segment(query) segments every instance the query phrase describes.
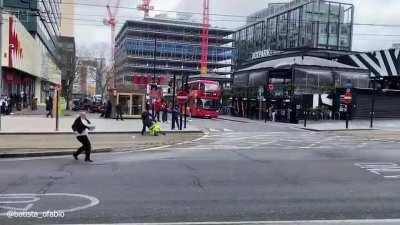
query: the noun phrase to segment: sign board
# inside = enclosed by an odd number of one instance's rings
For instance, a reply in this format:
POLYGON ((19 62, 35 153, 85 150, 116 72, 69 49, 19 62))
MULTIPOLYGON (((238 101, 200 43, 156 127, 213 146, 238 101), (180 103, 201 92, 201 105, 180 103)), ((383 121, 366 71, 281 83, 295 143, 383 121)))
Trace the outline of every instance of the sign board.
POLYGON ((270 49, 267 49, 263 50, 252 53, 252 55, 251 59, 253 60, 263 58, 274 55, 279 53, 279 51, 275 51, 270 49))
POLYGON ((187 103, 187 102, 189 98, 188 93, 184 91, 180 91, 177 95, 177 99, 178 103, 182 105, 186 103, 187 103))
POLYGON ((150 91, 150 95, 149 95, 151 99, 160 99, 162 96, 160 88, 159 90, 152 90, 150 91))
POLYGON ((346 105, 347 103, 347 105, 351 103, 352 101, 352 96, 351 92, 347 92, 344 97, 344 101, 346 105))

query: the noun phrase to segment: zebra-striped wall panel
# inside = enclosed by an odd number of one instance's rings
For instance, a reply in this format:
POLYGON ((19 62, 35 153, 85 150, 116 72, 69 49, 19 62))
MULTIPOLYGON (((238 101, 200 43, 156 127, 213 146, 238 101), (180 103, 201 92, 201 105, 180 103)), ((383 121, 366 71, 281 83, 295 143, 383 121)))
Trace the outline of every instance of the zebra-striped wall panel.
POLYGON ((339 58, 338 61, 345 64, 357 67, 364 69, 368 69, 372 72, 372 76, 400 76, 400 49, 390 49, 386 50, 382 50, 373 52, 344 56, 339 58))

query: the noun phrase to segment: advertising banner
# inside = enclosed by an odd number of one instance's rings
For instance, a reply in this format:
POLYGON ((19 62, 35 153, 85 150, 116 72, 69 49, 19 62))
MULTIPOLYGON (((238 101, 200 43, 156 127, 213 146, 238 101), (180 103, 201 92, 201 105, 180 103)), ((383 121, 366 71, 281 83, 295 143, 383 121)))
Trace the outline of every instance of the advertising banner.
POLYGON ((15 16, 8 14, 3 14, 2 39, 2 47, 1 51, 2 61, 2 66, 11 68, 16 69, 35 76, 40 76, 40 67, 41 57, 38 44, 35 40, 15 16))

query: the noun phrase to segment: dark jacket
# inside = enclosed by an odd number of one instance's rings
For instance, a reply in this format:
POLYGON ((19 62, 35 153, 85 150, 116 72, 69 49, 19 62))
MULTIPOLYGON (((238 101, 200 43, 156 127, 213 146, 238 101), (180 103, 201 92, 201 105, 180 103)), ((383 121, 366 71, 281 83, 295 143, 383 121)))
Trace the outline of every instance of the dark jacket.
POLYGON ((176 107, 174 108, 173 108, 172 112, 172 116, 173 118, 177 118, 180 114, 179 109, 180 108, 176 107))
POLYGON ((48 111, 53 109, 53 99, 52 98, 48 98, 50 99, 46 100, 46 110, 48 110, 48 111))
POLYGON ((118 103, 116 106, 116 113, 119 114, 123 114, 122 109, 122 105, 118 103))
MULTIPOLYGON (((80 117, 77 117, 72 126, 72 130, 75 132, 78 132, 80 135, 85 129, 89 129, 90 128, 85 125, 84 125, 80 117)), ((90 123, 90 122, 87 118, 86 121, 89 125, 90 123)))

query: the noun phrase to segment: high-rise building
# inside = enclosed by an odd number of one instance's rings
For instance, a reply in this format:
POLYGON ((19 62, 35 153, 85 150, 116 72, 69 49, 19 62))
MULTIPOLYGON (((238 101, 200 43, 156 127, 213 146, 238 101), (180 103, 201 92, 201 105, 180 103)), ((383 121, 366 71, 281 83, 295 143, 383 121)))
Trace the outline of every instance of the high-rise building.
MULTIPOLYGON (((161 19, 147 18, 141 21, 127 21, 122 28, 116 38, 116 43, 117 84, 125 84, 132 85, 136 81, 138 77, 145 76, 151 80, 155 72, 158 81, 161 77, 162 83, 167 83, 171 75, 194 75, 200 73, 199 63, 201 54, 200 43, 201 25, 197 23, 186 22, 167 19, 161 19)), ((219 71, 227 75, 231 72, 233 47, 229 46, 232 41, 231 35, 234 31, 218 28, 210 28, 209 47, 209 70, 213 72, 219 71), (221 68, 227 68, 222 71, 221 68)))
POLYGON ((29 100, 34 96, 39 99, 39 103, 43 103, 46 97, 54 93, 56 86, 61 84, 60 58, 58 50, 58 38, 60 34, 60 21, 61 13, 59 0, 35 0, 31 1, 17 0, 4 0, 4 10, 9 14, 4 14, 3 19, 8 22, 3 24, 3 44, 2 55, 6 55, 8 60, 3 59, 2 67, 4 71, 3 75, 3 86, 0 92, 4 95, 19 95, 23 93, 29 96, 29 100))
MULTIPOLYGON (((201 47, 200 49, 202 25, 198 23, 161 18, 145 18, 144 20, 136 21, 126 21, 116 38, 116 86, 119 92, 124 93, 136 93, 122 96, 124 107, 126 110, 125 115, 137 115, 141 113, 143 104, 143 98, 146 93, 146 86, 150 83, 156 83, 160 85, 168 85, 170 79, 174 74, 179 77, 200 74, 200 69, 201 47)), ((232 46, 232 30, 210 27, 209 31, 208 72, 216 72, 220 74, 231 74, 232 60, 234 48, 232 46)))
POLYGON ((75 0, 63 0, 61 4, 61 28, 60 26, 62 36, 67 36, 71 37, 74 36, 74 16, 75 8, 74 6, 75 0))
POLYGON ((266 8, 249 16, 247 25, 237 30, 234 35, 237 51, 236 64, 240 67, 247 65, 253 61, 258 59, 267 57, 279 52, 298 49, 313 49, 343 51, 350 51, 352 47, 352 34, 354 6, 350 4, 338 2, 317 0, 295 0, 285 4, 271 4, 266 8))

